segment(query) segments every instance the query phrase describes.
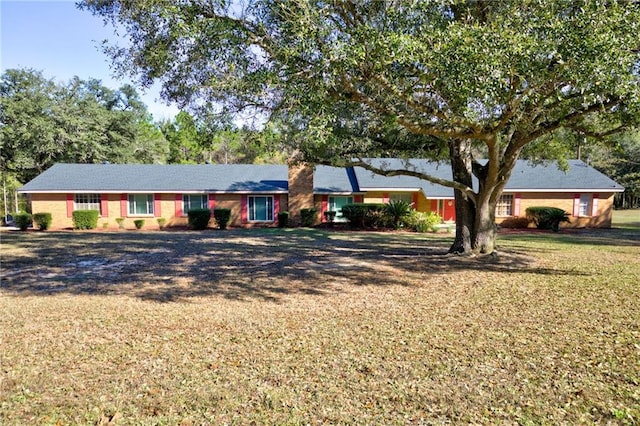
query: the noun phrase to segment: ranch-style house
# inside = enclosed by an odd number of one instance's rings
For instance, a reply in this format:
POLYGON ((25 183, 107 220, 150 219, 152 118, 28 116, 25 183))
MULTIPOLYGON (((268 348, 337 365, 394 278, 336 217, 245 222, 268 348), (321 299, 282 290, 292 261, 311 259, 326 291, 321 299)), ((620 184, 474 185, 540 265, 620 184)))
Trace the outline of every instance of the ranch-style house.
MULTIPOLYGON (((59 164, 53 166, 22 187, 19 192, 29 195, 33 213, 48 212, 53 216, 52 229, 72 228, 72 211, 92 209, 99 210, 101 224, 116 228, 116 218, 124 218, 124 227, 133 228, 133 221, 139 219, 166 218, 166 226, 186 226, 187 210, 195 208, 229 208, 232 214, 229 226, 243 227, 276 225, 279 211, 289 211, 294 224, 299 222, 301 208, 316 208, 318 224, 325 220, 324 211, 337 211, 339 221, 341 206, 351 203, 386 203, 392 200, 404 200, 412 203, 417 211, 438 213, 447 223, 455 221, 453 189, 408 176, 384 177, 358 167, 334 167, 318 165, 232 165, 210 164, 188 165, 112 164, 59 164)), ((496 223, 505 225, 524 215, 526 208, 533 206, 551 206, 560 208, 570 213, 571 222, 562 225, 570 227, 611 227, 614 194, 625 190, 620 185, 580 160, 570 160, 568 171, 560 170, 556 164, 535 165, 523 160, 519 160, 497 206, 496 223)), ((448 164, 422 160, 376 159, 371 163, 390 169, 409 167, 442 178, 451 179, 451 170, 448 164)), ((146 220, 145 228, 157 227, 156 220, 146 220)))

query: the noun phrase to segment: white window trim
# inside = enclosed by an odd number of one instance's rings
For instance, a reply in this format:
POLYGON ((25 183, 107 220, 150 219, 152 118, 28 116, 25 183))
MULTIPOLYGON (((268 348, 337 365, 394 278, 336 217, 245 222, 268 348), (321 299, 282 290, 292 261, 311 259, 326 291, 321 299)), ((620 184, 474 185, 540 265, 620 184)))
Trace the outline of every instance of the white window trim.
POLYGON ((269 223, 274 222, 275 218, 275 199, 273 195, 251 195, 247 197, 247 221, 251 223, 269 223), (271 219, 268 218, 263 220, 261 219, 251 219, 252 213, 250 206, 251 206, 251 200, 254 199, 254 208, 255 206, 255 198, 271 198, 271 219))
POLYGON ((98 210, 100 216, 102 216, 102 202, 101 204, 102 198, 99 193, 75 193, 74 196, 74 202, 73 209, 74 211, 85 210, 98 210), (97 203, 93 203, 89 202, 85 203, 78 203, 77 198, 78 200, 78 196, 85 197, 89 200, 93 197, 97 197, 97 203), (84 205, 88 206, 97 205, 97 208, 79 208, 79 205, 84 205))
POLYGON ((496 205, 496 217, 512 217, 514 212, 514 200, 515 198, 513 194, 502 194, 496 205), (498 213, 501 207, 504 207, 505 214, 498 213))
POLYGON ((592 217, 592 207, 593 199, 592 194, 588 194, 584 193, 585 194, 580 194, 580 197, 578 207, 578 217, 592 217), (583 203, 584 200, 587 203, 583 203))
POLYGON ((155 201, 154 194, 150 193, 131 193, 127 195, 127 217, 154 217, 155 201), (150 196, 151 198, 151 213, 131 213, 131 196, 141 196, 143 195, 150 196))

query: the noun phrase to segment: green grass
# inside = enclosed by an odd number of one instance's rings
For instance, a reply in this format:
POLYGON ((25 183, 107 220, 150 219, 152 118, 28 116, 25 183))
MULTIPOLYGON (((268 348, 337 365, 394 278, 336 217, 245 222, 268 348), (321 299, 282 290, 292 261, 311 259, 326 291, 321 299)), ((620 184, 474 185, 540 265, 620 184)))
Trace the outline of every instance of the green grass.
POLYGON ((497 424, 585 424, 589 423, 638 424, 640 412, 640 231, 628 228, 601 231, 539 232, 500 235, 498 259, 444 256, 452 237, 432 234, 331 232, 283 229, 192 232, 135 232, 1 233, 2 283, 0 302, 0 424, 222 424, 497 424))
POLYGON ((613 221, 612 226, 618 228, 624 228, 638 230, 640 231, 640 209, 630 209, 626 210, 615 210, 613 213, 613 221))

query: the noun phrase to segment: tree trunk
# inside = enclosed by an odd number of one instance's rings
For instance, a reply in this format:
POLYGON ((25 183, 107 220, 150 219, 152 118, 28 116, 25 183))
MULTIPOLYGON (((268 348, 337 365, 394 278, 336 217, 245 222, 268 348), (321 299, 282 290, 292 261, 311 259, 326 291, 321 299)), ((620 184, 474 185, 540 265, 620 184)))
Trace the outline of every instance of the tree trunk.
POLYGON ((474 253, 487 254, 494 252, 495 248, 496 230, 495 217, 496 201, 491 202, 490 197, 481 197, 476 206, 476 214, 474 222, 474 228, 475 232, 472 238, 472 249, 474 253))
POLYGON ((456 221, 456 233, 454 241, 448 253, 463 254, 489 254, 494 252, 496 235, 495 215, 496 201, 491 201, 491 197, 476 196, 476 201, 471 200, 466 194, 456 190, 455 195, 456 221))
MULTIPOLYGON (((448 253, 463 254, 468 254, 472 252, 472 238, 474 234, 475 218, 476 213, 474 203, 466 194, 458 189, 454 190, 456 219, 456 230, 455 239, 448 253)), ((453 180, 472 188, 471 142, 468 140, 460 140, 456 139, 449 142, 449 147, 453 180)))
POLYGON ((455 190, 455 205, 456 219, 455 223, 456 227, 456 232, 454 241, 448 252, 450 253, 459 254, 470 254, 472 251, 472 236, 474 235, 475 215, 475 204, 459 190, 455 190))
MULTIPOLYGON (((500 191, 496 182, 487 182, 484 173, 479 173, 478 179, 480 189, 473 199, 467 194, 458 190, 454 190, 456 215, 456 236, 448 252, 461 255, 482 254, 491 254, 495 249, 496 228, 495 223, 495 212, 498 196, 492 195, 495 191, 500 191)), ((473 172, 471 158, 471 143, 467 140, 455 140, 449 143, 451 164, 454 181, 461 183, 471 188, 473 184, 473 172)))

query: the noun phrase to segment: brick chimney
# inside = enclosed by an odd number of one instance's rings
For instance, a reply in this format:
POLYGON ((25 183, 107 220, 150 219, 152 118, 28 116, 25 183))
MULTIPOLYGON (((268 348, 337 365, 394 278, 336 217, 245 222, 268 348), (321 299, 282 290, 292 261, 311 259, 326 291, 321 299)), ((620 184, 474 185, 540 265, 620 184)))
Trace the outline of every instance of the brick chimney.
POLYGON ((301 226, 301 209, 310 208, 314 208, 314 200, 313 191, 314 183, 313 179, 314 171, 314 166, 310 164, 298 161, 292 158, 288 162, 288 204, 290 224, 294 226, 301 226))

